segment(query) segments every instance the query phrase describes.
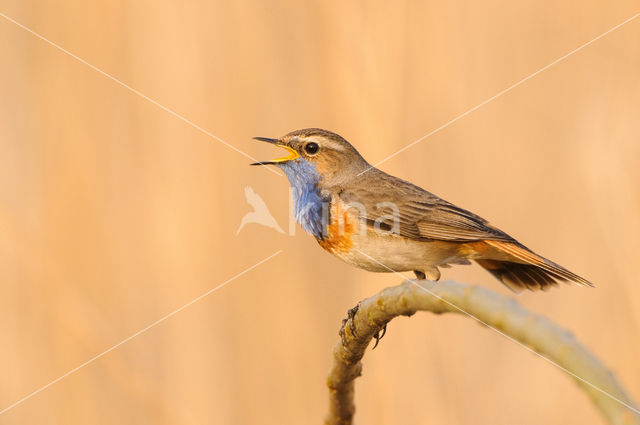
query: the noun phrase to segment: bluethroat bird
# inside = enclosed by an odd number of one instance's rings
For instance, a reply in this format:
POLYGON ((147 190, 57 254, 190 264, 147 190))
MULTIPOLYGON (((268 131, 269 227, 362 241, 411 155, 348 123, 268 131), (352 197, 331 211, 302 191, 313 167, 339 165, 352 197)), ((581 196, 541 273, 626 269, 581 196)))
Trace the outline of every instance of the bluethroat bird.
POLYGON ((491 225, 484 219, 466 210, 456 206, 413 184, 388 174, 370 165, 348 141, 336 134, 325 130, 312 128, 294 131, 278 139, 259 137, 254 138, 286 149, 288 155, 282 158, 256 163, 251 165, 275 165, 285 172, 292 188, 296 219, 307 232, 314 236, 322 248, 349 264, 372 272, 413 271, 418 279, 440 279, 440 268, 456 264, 469 264, 473 260, 513 291, 547 289, 561 281, 569 281, 586 286, 593 286, 590 282, 559 265, 535 253, 504 232, 491 225))

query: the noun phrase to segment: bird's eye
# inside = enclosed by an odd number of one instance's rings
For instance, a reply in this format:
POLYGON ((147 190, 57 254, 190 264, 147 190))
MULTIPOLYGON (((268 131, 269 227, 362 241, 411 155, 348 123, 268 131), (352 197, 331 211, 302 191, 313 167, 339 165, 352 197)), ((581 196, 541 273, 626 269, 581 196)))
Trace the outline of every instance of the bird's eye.
POLYGON ((313 142, 309 142, 304 146, 304 150, 307 154, 312 155, 316 154, 319 150, 319 146, 317 143, 313 142))

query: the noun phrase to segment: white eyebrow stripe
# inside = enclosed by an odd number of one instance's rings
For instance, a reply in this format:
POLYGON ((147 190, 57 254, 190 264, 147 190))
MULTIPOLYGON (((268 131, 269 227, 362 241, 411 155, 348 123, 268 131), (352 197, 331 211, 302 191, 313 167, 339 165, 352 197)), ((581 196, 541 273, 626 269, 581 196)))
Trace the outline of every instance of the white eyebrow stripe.
POLYGON ((319 137, 321 138, 316 139, 319 145, 323 147, 323 145, 335 150, 344 151, 345 149, 344 145, 323 137, 319 137))
POLYGON ((316 142, 319 146, 335 150, 345 152, 346 148, 343 144, 330 139, 322 135, 316 134, 312 134, 307 136, 294 136, 289 139, 289 143, 299 143, 303 145, 310 142, 316 142))

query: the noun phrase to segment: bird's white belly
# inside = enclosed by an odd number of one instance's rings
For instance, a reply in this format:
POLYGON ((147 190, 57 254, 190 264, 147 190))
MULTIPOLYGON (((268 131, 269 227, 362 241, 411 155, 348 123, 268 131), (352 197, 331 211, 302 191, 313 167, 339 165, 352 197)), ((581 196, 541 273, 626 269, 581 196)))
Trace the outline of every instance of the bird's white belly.
POLYGON ((397 272, 417 270, 422 270, 447 263, 453 254, 448 245, 440 243, 416 241, 396 235, 387 235, 381 236, 369 230, 365 235, 355 234, 351 235, 351 247, 347 250, 336 250, 331 252, 336 256, 347 263, 372 272, 397 272))
POLYGON ((328 226, 326 237, 318 241, 323 248, 349 264, 373 272, 399 272, 416 270, 423 271, 433 269, 437 270, 437 266, 445 265, 450 262, 456 262, 459 247, 455 244, 442 241, 431 242, 414 240, 392 233, 369 227, 339 201, 331 204, 331 222, 328 226))

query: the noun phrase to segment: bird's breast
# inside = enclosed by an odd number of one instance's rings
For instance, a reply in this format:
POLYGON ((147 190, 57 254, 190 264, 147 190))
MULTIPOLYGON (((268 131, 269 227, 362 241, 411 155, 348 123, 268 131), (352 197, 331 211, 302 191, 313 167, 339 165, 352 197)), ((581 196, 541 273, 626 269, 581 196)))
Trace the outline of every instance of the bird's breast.
POLYGON ((369 271, 380 272, 423 270, 428 267, 457 261, 455 257, 458 244, 442 242, 431 242, 414 240, 389 232, 381 231, 366 224, 359 215, 357 208, 350 207, 334 195, 329 207, 330 213, 324 231, 324 237, 316 238, 321 247, 345 262, 352 265, 369 271))
POLYGON ((349 252, 353 246, 353 241, 352 236, 357 231, 357 226, 360 222, 341 200, 334 198, 330 204, 329 215, 329 219, 324 230, 324 234, 322 238, 317 238, 319 245, 324 249, 333 254, 337 254, 349 252))

